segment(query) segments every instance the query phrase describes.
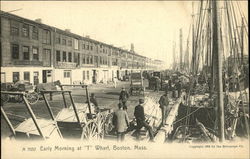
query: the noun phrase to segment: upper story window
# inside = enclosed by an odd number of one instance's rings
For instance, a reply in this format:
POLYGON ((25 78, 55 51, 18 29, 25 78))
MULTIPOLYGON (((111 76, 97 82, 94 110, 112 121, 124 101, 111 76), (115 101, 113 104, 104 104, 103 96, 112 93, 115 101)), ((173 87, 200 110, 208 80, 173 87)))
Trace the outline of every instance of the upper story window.
POLYGON ((61 61, 61 55, 59 50, 57 50, 56 53, 56 61, 61 61))
POLYGON ((85 44, 84 45, 83 43, 82 48, 85 49, 85 44))
POLYGON ((93 64, 93 58, 94 57, 90 56, 90 64, 93 64))
POLYGON ((42 33, 43 43, 46 44, 51 44, 51 35, 49 30, 45 30, 45 28, 42 33))
POLYGON ((86 49, 89 50, 89 45, 88 46, 87 44, 86 49))
POLYGON ((66 52, 63 52, 63 62, 66 62, 67 60, 66 52))
POLYGON ((12 44, 12 59, 19 59, 19 45, 15 44, 12 44))
POLYGON ((74 49, 78 50, 79 48, 79 43, 78 39, 74 39, 74 49))
POLYGON ((27 24, 23 24, 22 29, 22 36, 25 37, 29 37, 29 25, 27 24))
POLYGON ((27 46, 23 46, 23 59, 25 60, 29 60, 29 47, 27 46))
POLYGON ((85 64, 86 62, 86 56, 84 54, 82 57, 82 63, 85 64))
POLYGON ((68 40, 68 46, 72 46, 72 40, 68 40))
POLYGON ((19 33, 19 23, 15 21, 11 21, 11 35, 17 35, 18 37, 19 33))
POLYGON ((38 28, 34 26, 32 28, 32 39, 37 40, 38 40, 38 28))
POLYGON ((68 62, 72 62, 72 53, 70 51, 68 54, 68 62))
POLYGON ((61 39, 59 35, 56 35, 55 39, 55 43, 58 44, 62 43, 61 42, 61 39))
POLYGON ((62 45, 66 45, 66 39, 62 39, 62 45))
POLYGON ((90 49, 91 50, 93 50, 93 46, 91 44, 90 49))
POLYGON ((32 48, 33 60, 37 60, 38 62, 39 58, 38 49, 37 47, 34 47, 32 48))

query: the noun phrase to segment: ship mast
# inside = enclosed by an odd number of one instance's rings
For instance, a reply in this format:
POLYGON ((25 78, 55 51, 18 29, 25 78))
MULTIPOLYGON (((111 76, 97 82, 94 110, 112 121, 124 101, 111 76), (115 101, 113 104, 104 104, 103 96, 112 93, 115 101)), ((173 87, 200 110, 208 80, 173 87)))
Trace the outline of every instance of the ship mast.
POLYGON ((218 120, 219 139, 220 142, 223 142, 225 138, 224 131, 224 103, 223 94, 222 75, 222 55, 219 51, 220 42, 219 37, 218 26, 217 7, 217 2, 216 0, 212 0, 212 7, 213 13, 212 11, 213 17, 213 46, 214 64, 215 70, 217 78, 217 80, 215 80, 215 86, 217 94, 217 100, 218 120))

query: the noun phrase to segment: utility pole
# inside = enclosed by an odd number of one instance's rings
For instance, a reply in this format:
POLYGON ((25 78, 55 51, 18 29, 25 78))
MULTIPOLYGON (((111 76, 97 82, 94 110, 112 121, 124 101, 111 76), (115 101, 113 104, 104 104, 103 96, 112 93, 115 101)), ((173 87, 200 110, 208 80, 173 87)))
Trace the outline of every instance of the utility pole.
POLYGON ((217 8, 217 4, 216 0, 212 0, 213 18, 213 47, 214 61, 217 78, 217 79, 215 82, 216 89, 217 93, 217 103, 218 115, 219 141, 222 142, 223 142, 225 138, 224 133, 224 103, 223 94, 222 75, 222 60, 221 53, 219 53, 219 44, 220 42, 218 34, 219 33, 218 30, 217 8))

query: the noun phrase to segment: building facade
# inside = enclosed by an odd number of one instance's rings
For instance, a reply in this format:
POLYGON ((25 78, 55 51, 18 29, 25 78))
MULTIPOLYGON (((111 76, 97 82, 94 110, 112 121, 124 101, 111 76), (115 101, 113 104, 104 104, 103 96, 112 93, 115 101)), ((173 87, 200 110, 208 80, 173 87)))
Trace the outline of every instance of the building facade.
POLYGON ((40 19, 34 21, 1 11, 1 30, 0 34, 1 38, 1 82, 15 82, 21 80, 26 80, 35 85, 39 83, 45 83, 59 80, 64 84, 71 84, 83 82, 86 83, 95 83, 112 81, 114 77, 120 79, 134 70, 158 70, 162 68, 163 62, 159 60, 155 60, 142 56, 131 51, 125 50, 90 38, 77 35, 70 32, 70 30, 62 30, 42 23, 40 19))

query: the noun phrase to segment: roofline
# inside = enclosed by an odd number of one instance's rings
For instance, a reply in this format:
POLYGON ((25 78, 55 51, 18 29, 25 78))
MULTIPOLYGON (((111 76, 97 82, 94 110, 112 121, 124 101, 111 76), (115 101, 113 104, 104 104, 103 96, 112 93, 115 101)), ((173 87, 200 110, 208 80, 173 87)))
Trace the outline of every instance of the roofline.
MULTIPOLYGON (((144 58, 147 58, 151 60, 155 60, 148 57, 131 52, 127 50, 125 50, 115 46, 101 42, 93 39, 82 36, 79 35, 74 33, 68 32, 64 30, 60 29, 56 27, 52 26, 42 23, 37 22, 33 20, 28 19, 17 15, 13 14, 0 10, 0 17, 11 18, 18 20, 25 23, 25 21, 34 25, 39 25, 37 26, 46 27, 44 28, 49 29, 56 32, 57 31, 58 31, 62 34, 66 35, 67 36, 72 36, 79 39, 91 42, 96 43, 107 46, 108 47, 115 49, 120 50, 129 54, 144 58)), ((162 60, 157 60, 160 61, 162 60)))

